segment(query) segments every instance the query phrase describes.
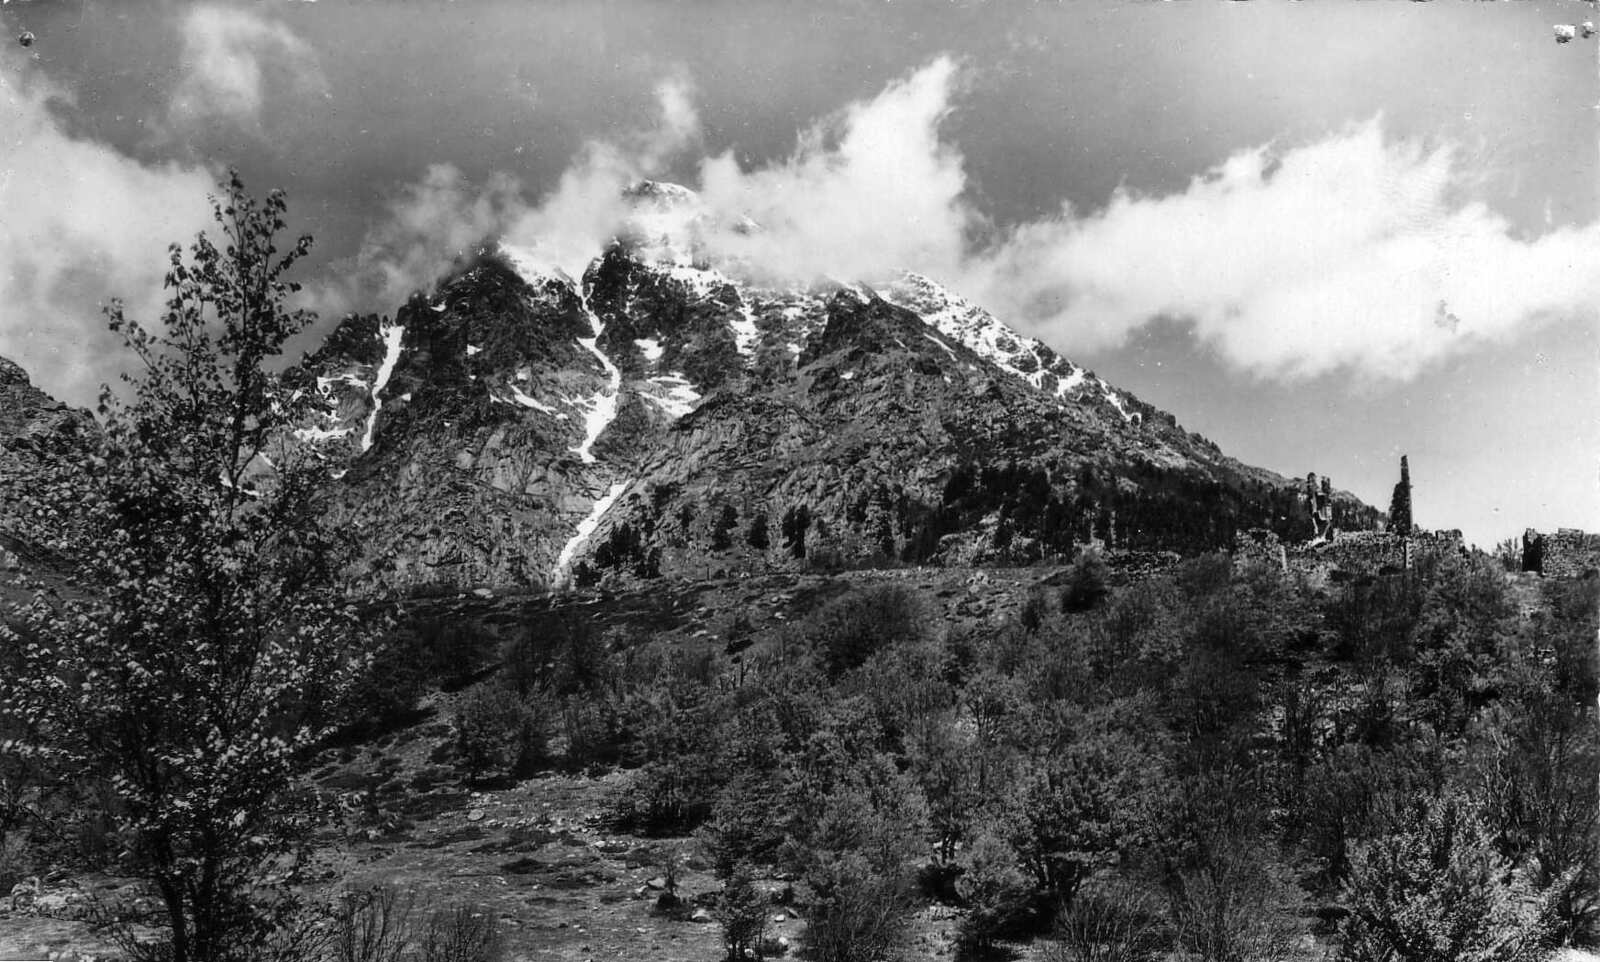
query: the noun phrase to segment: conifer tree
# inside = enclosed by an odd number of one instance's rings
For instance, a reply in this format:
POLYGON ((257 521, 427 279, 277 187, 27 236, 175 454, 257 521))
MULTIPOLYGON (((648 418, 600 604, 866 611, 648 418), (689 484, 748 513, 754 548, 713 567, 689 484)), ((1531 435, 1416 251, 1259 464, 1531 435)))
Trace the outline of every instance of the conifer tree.
POLYGON ((1413 529, 1412 516, 1411 486, 1407 456, 1401 455, 1401 479, 1394 487, 1389 512, 1389 530, 1402 535, 1410 535, 1413 529))

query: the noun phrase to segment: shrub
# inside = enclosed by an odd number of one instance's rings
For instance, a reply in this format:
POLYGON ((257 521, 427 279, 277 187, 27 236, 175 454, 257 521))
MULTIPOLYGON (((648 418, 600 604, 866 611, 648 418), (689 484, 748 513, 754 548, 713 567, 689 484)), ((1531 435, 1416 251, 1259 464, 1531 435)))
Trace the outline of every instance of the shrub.
POLYGON ((806 956, 818 962, 866 962, 890 956, 901 943, 914 906, 915 880, 913 861, 926 849, 927 822, 925 804, 912 785, 881 758, 863 761, 824 799, 815 815, 795 825, 794 840, 803 861, 803 880, 812 893, 805 940, 806 956))
POLYGON ((418 962, 497 962, 503 956, 503 946, 495 920, 487 909, 476 906, 462 905, 439 911, 429 917, 418 939, 418 962))
POLYGON ((1339 958, 1343 962, 1449 962, 1520 962, 1543 957, 1553 924, 1548 907, 1559 893, 1551 891, 1541 899, 1522 875, 1512 872, 1492 847, 1488 834, 1462 797, 1449 795, 1433 803, 1417 802, 1400 814, 1392 830, 1356 851, 1345 891, 1350 913, 1340 930, 1343 937, 1339 958))
POLYGON ((866 662, 873 653, 894 644, 926 639, 932 634, 933 620, 929 606, 924 598, 914 590, 895 584, 886 584, 856 590, 827 604, 811 620, 811 635, 827 672, 835 677, 866 662))
POLYGON ((410 947, 412 936, 412 915, 416 896, 411 892, 403 893, 391 886, 377 886, 366 890, 350 890, 343 893, 333 909, 331 943, 332 962, 401 962, 410 947))
POLYGON ((1084 885, 1072 902, 1058 913, 1053 937, 1044 954, 1045 962, 1153 962, 1164 955, 1168 942, 1157 901, 1146 888, 1116 877, 1099 876, 1084 885))
POLYGON ((1033 891, 1017 864, 1016 854, 998 833, 988 829, 979 831, 960 858, 962 872, 955 884, 957 893, 969 910, 959 926, 958 939, 964 950, 981 952, 991 948, 996 938, 1014 929, 1029 913, 1033 891))
POLYGON ((455 722, 457 759, 462 771, 471 779, 495 779, 513 777, 526 773, 532 765, 544 757, 543 723, 540 717, 528 704, 504 687, 485 686, 471 692, 456 713, 455 722))
POLYGON ((731 962, 741 962, 748 957, 760 958, 764 940, 769 899, 765 893, 753 885, 747 872, 737 871, 725 884, 716 914, 722 926, 726 958, 731 962))
POLYGON ((1061 609, 1067 612, 1082 612, 1094 609, 1108 594, 1108 570, 1104 560, 1098 551, 1085 550, 1068 570, 1066 582, 1061 595, 1061 609))
POLYGON ((899 875, 879 873, 861 852, 849 852, 817 865, 806 877, 814 894, 805 935, 805 956, 815 962, 872 962, 891 957, 903 940, 912 907, 908 885, 899 875))

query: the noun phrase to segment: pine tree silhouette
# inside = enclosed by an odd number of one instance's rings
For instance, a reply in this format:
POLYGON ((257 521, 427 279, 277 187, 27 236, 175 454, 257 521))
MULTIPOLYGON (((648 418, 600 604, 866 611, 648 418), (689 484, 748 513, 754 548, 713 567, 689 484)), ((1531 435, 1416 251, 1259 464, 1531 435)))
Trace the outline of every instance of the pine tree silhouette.
POLYGON ((1401 455, 1401 479, 1394 487, 1389 512, 1389 530, 1402 535, 1410 535, 1413 529, 1412 516, 1411 484, 1407 456, 1401 455))

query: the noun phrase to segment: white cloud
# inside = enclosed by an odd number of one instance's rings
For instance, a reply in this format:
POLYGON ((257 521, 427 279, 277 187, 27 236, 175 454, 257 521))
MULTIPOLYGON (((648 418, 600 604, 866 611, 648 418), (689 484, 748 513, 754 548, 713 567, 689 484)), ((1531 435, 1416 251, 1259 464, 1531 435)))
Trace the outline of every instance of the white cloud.
POLYGON ((507 242, 518 245, 539 261, 577 278, 626 217, 629 210, 620 192, 631 183, 658 174, 668 161, 698 140, 700 127, 688 81, 679 75, 659 83, 655 91, 658 116, 655 126, 622 138, 620 142, 590 141, 564 173, 553 191, 506 222, 503 233, 507 242))
POLYGON ((193 7, 181 22, 184 72, 171 100, 170 119, 178 127, 216 118, 228 120, 247 130, 260 131, 268 87, 301 94, 327 88, 314 49, 287 26, 240 8, 205 5, 193 7))
POLYGON ((1023 225, 996 247, 969 262, 967 280, 992 308, 1019 316, 1067 349, 1112 344, 1156 316, 1178 317, 1237 366, 1268 376, 1305 377, 1346 369, 1377 377, 1408 378, 1438 360, 1475 346, 1507 339, 1550 317, 1592 312, 1600 291, 1600 225, 1553 231, 1532 239, 1519 239, 1509 223, 1481 203, 1461 200, 1463 178, 1447 146, 1426 149, 1388 141, 1376 119, 1307 145, 1278 151, 1262 148, 1239 152, 1180 192, 1158 197, 1120 193, 1099 213, 1023 225))
POLYGON ((9 54, 0 55, 0 240, 0 300, 6 321, 0 325, 0 353, 22 364, 41 387, 74 404, 91 404, 103 380, 114 379, 120 342, 107 331, 99 306, 116 295, 125 298, 129 315, 146 322, 155 319, 162 305, 167 244, 191 237, 211 222, 206 197, 216 181, 213 173, 193 166, 140 164, 105 144, 68 135, 56 114, 70 108, 70 100, 9 54))
POLYGON ((961 262, 967 233, 980 219, 960 198, 967 183, 959 154, 939 139, 939 125, 947 113, 958 66, 950 58, 940 58, 908 78, 894 83, 870 102, 854 104, 802 134, 797 150, 784 161, 752 172, 742 169, 731 153, 706 160, 701 167, 701 195, 719 223, 731 223, 745 213, 764 228, 757 233, 727 233, 715 241, 724 253, 747 257, 752 263, 802 276, 817 274, 868 279, 899 269, 914 268, 945 276, 961 262))
POLYGON ((523 248, 530 259, 578 277, 625 217, 628 210, 621 192, 628 185, 652 174, 697 139, 701 130, 687 79, 673 76, 656 87, 657 123, 615 141, 589 141, 549 193, 532 205, 525 198, 519 180, 507 174, 495 174, 482 186, 471 185, 459 169, 449 164, 431 165, 420 181, 402 189, 389 203, 386 217, 367 234, 357 255, 339 268, 339 279, 308 286, 306 302, 323 314, 339 315, 354 310, 392 310, 414 291, 427 289, 461 256, 492 235, 523 248))
POLYGON ((338 269, 337 279, 307 286, 305 303, 323 315, 336 316, 361 309, 393 310, 415 290, 425 289, 457 258, 502 229, 504 223, 522 209, 518 182, 506 175, 496 175, 483 188, 473 187, 456 167, 444 164, 429 166, 422 180, 406 187, 389 201, 386 218, 366 236, 357 255, 338 269))
MULTIPOLYGON (((1600 292, 1600 224, 1524 238, 1484 204, 1467 199, 1476 183, 1446 144, 1428 148, 1388 140, 1378 118, 1297 147, 1262 146, 1241 150, 1178 191, 1152 196, 1121 190, 1099 211, 1082 214, 1070 210, 996 234, 969 198, 963 159, 940 133, 961 80, 960 65, 943 56, 866 101, 852 104, 803 132, 790 157, 748 170, 729 153, 701 160, 697 187, 708 215, 701 237, 716 253, 801 278, 822 274, 873 281, 905 267, 932 275, 1066 352, 1111 347, 1158 317, 1178 319, 1237 367, 1271 377, 1301 378, 1341 371, 1402 380, 1455 353, 1507 339, 1550 318, 1594 311, 1600 292), (743 214, 762 225, 757 232, 723 231, 743 214)), ((534 204, 523 205, 508 179, 450 201, 459 228, 429 227, 451 237, 500 233, 575 276, 628 215, 619 190, 695 144, 700 130, 686 82, 674 79, 658 88, 659 121, 652 130, 586 145, 552 191, 534 204)), ((392 265, 395 286, 426 287, 444 264, 417 236, 399 245, 392 224, 375 233, 369 260, 392 265)))

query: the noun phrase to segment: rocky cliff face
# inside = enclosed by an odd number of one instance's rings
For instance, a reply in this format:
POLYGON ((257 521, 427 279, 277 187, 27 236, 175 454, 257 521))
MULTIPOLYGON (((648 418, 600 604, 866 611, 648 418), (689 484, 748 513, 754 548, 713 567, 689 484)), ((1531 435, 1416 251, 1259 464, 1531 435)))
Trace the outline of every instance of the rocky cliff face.
POLYGON ((56 457, 73 451, 83 434, 96 430, 89 412, 68 407, 32 385, 26 373, 11 361, 0 356, 0 579, 7 575, 48 576, 56 566, 51 553, 30 541, 15 525, 14 491, 23 489, 56 457))
MULTIPOLYGON (((1069 556, 1090 538, 1132 548, 1195 550, 1229 545, 1237 529, 1267 526, 1291 536, 1302 519, 1293 482, 1235 462, 1161 412, 1109 384, 923 277, 909 273, 878 289, 821 279, 801 284, 763 279, 747 264, 709 264, 695 237, 702 223, 690 191, 648 183, 633 190, 637 215, 578 280, 537 268, 529 251, 491 246, 426 298, 416 297, 389 320, 351 317, 304 367, 299 384, 326 397, 328 411, 301 433, 344 471, 331 498, 334 518, 361 529, 370 580, 387 588, 551 585, 760 568, 883 563, 1013 563, 1069 556)), ((1355 528, 1376 514, 1346 500, 1341 521, 1355 528)))
MULTIPOLYGON (((364 554, 356 574, 374 589, 544 588, 563 584, 761 569, 893 563, 1011 564, 1068 557, 1090 539, 1132 549, 1193 551, 1228 546, 1239 529, 1269 528, 1290 539, 1309 527, 1295 482, 1237 463, 1174 420, 921 276, 909 273, 882 285, 778 281, 743 263, 711 263, 698 241, 706 224, 692 193, 672 185, 642 184, 631 191, 636 214, 578 280, 538 266, 532 251, 490 244, 425 296, 418 295, 388 318, 352 315, 284 379, 287 389, 313 393, 323 404, 294 435, 329 463, 328 518, 355 531, 364 554)), ((0 410, 0 470, 14 470, 72 418, 11 367, 0 367, 0 410)), ((1377 514, 1347 497, 1338 503, 1342 528, 1367 527, 1377 514)))

